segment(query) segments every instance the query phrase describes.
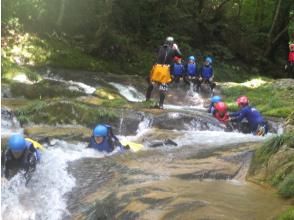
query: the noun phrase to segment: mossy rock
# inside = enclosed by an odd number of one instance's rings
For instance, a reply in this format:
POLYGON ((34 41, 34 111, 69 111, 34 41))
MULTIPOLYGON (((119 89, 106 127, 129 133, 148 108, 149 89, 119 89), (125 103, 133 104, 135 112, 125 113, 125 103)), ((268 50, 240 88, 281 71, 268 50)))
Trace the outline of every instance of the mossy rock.
POLYGON ((59 99, 55 99, 53 100, 35 101, 26 106, 21 108, 16 111, 16 115, 21 124, 33 123, 40 124, 47 124, 51 125, 64 124, 77 124, 89 126, 94 126, 98 122, 102 121, 105 123, 109 123, 119 120, 117 112, 113 109, 105 108, 78 103, 76 101, 59 99))
POLYGON ((80 96, 82 97, 78 97, 77 100, 78 101, 82 103, 88 104, 91 105, 95 105, 97 106, 102 105, 103 101, 103 99, 97 97, 91 96, 80 96))
POLYGON ((71 90, 67 88, 68 86, 64 83, 56 81, 48 80, 43 80, 38 83, 31 85, 21 83, 17 83, 15 82, 11 84, 11 91, 14 96, 19 97, 24 97, 30 99, 40 99, 44 98, 63 97, 75 97, 84 95, 84 93, 80 91, 71 90))
POLYGON ((31 127, 27 127, 24 129, 24 133, 29 137, 36 138, 34 139, 41 140, 47 138, 52 139, 50 138, 66 139, 84 141, 88 140, 91 135, 91 129, 81 126, 29 126, 31 127))
POLYGON ((114 90, 107 88, 100 88, 96 90, 94 94, 99 97, 105 99, 112 100, 117 99, 121 99, 122 97, 114 90))
POLYGON ((13 110, 16 110, 27 105, 32 101, 22 98, 2 98, 1 101, 1 105, 4 106, 5 106, 13 110))

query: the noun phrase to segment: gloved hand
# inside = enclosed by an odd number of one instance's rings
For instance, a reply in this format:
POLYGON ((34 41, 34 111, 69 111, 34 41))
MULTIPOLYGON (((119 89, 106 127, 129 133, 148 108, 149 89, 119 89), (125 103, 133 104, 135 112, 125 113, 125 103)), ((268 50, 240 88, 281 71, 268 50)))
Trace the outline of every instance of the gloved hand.
POLYGON ((177 50, 178 50, 178 45, 174 43, 172 47, 172 49, 177 50))

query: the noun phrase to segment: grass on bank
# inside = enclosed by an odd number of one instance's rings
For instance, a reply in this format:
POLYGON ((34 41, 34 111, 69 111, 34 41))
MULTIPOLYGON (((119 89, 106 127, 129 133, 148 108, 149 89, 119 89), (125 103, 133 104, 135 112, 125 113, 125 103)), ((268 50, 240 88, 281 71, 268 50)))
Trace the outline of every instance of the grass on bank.
POLYGON ((293 220, 294 218, 294 206, 293 208, 289 208, 288 210, 284 212, 280 215, 278 216, 277 220, 293 220))
POLYGON ((221 86, 221 90, 225 101, 228 105, 231 111, 237 111, 236 99, 240 96, 244 95, 248 97, 251 105, 257 108, 263 115, 277 117, 286 117, 292 113, 294 108, 294 87, 283 88, 275 85, 273 80, 263 78, 256 78, 258 79, 253 79, 244 83, 239 84, 235 83, 223 83, 221 86))

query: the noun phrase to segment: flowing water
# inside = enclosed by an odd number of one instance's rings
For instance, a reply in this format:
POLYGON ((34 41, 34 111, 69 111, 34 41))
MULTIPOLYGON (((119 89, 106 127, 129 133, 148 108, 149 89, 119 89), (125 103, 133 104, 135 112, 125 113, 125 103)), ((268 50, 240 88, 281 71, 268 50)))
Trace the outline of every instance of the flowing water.
MULTIPOLYGON (((289 206, 287 202, 279 198, 275 191, 246 182, 245 178, 252 153, 251 145, 262 142, 273 134, 263 137, 259 137, 233 132, 225 132, 222 128, 209 123, 203 128, 202 120, 193 120, 182 129, 168 129, 158 126, 154 128, 155 118, 148 114, 138 125, 137 133, 130 136, 119 136, 120 139, 125 139, 144 144, 144 149, 137 153, 132 152, 105 154, 86 148, 87 142, 64 141, 56 139, 45 145, 46 149, 42 154, 42 160, 28 185, 24 187, 24 181, 21 173, 15 176, 9 181, 2 181, 1 188, 1 213, 2 219, 12 220, 21 219, 45 220, 72 219, 240 219, 271 219, 289 206), (177 143, 177 146, 165 144, 155 148, 154 142, 163 142, 164 139, 170 139, 177 143)), ((168 97, 165 107, 171 112, 167 113, 172 120, 182 116, 176 111, 199 111, 200 116, 204 117, 203 105, 205 101, 199 95, 182 92, 185 99, 182 106, 176 105, 176 100, 168 97)), ((4 110, 2 111, 1 136, 22 131, 16 119, 4 110)), ((142 101, 142 96, 134 96, 136 89, 131 86, 120 86, 116 82, 114 86, 131 101, 142 101)), ((123 116, 120 124, 124 123, 123 116)))

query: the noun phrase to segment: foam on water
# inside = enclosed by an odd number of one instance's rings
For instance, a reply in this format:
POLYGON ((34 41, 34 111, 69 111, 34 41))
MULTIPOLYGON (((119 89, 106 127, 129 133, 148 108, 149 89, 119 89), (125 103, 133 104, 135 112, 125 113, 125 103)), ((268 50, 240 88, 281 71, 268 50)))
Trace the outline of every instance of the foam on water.
POLYGON ((85 157, 91 157, 100 158, 106 155, 92 149, 85 149, 86 145, 85 143, 78 143, 74 144, 65 142, 66 141, 55 140, 56 147, 47 147, 47 150, 42 153, 42 159, 33 175, 33 176, 26 188, 22 174, 18 174, 7 182, 1 185, 1 200, 2 204, 1 209, 1 213, 2 219, 17 220, 40 220, 45 219, 56 220, 61 219, 67 214, 65 194, 71 191, 75 184, 75 179, 67 170, 68 162, 85 157))

